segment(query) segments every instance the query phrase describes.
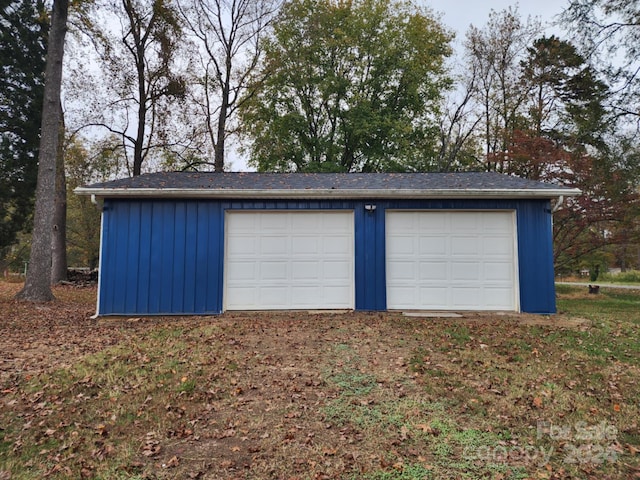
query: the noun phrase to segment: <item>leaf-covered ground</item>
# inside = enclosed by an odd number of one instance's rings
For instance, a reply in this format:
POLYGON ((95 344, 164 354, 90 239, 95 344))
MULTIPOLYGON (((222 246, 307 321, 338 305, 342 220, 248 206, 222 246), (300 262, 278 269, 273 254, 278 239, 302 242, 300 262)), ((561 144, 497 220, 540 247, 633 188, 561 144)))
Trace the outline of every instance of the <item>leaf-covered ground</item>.
POLYGON ((501 314, 473 314, 458 318, 421 318, 392 313, 311 314, 304 312, 234 313, 216 317, 114 318, 91 319, 95 302, 95 288, 56 288, 57 301, 49 306, 17 303, 11 298, 21 285, 0 282, 0 479, 67 478, 131 479, 416 479, 493 478, 497 479, 640 478, 640 294, 605 290, 598 296, 562 287, 559 302, 562 314, 553 317, 501 314))

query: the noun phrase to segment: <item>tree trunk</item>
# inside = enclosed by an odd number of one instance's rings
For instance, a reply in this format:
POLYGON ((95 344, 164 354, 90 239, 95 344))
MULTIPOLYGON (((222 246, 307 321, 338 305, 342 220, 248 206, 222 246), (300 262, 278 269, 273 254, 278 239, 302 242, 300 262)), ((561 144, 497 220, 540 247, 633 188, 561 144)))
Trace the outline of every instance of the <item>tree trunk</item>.
MULTIPOLYGON (((145 83, 145 66, 142 60, 140 60, 137 65, 138 79, 138 92, 139 98, 138 117, 138 121, 136 137, 134 145, 133 172, 133 176, 141 175, 141 169, 143 161, 143 150, 146 125, 146 116, 147 108, 146 104, 147 100, 147 93, 145 83)), ((144 50, 142 46, 138 46, 138 58, 144 58, 144 50)))
POLYGON ((53 220, 52 243, 52 261, 51 284, 57 284, 67 279, 66 231, 66 217, 67 205, 66 178, 64 164, 64 137, 65 133, 64 118, 62 110, 62 106, 60 106, 60 121, 58 145, 56 163, 56 182, 55 204, 53 220))
POLYGON ((214 171, 219 173, 224 172, 224 155, 226 131, 226 123, 228 115, 229 101, 229 80, 227 77, 227 81, 223 89, 223 92, 218 120, 217 136, 217 140, 214 147, 214 171))
POLYGON ((53 208, 55 203, 56 158, 58 145, 60 118, 60 95, 62 75, 62 66, 69 0, 54 0, 47 52, 39 157, 34 223, 29 267, 23 289, 17 294, 16 298, 34 302, 46 302, 54 299, 50 284, 52 254, 51 249, 53 208))

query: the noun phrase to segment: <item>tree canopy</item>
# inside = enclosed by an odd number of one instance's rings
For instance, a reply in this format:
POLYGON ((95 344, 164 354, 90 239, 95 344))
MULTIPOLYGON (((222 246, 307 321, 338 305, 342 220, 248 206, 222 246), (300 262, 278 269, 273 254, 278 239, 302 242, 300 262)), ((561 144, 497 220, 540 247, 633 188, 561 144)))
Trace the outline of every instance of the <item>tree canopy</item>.
MULTIPOLYGON (((99 65, 100 73, 91 78, 82 71, 80 75, 87 85, 77 84, 81 93, 89 89, 93 92, 83 105, 85 109, 80 127, 100 127, 106 131, 108 138, 118 140, 110 148, 119 150, 125 161, 126 171, 131 175, 141 175, 149 158, 171 152, 179 133, 169 120, 176 111, 174 101, 184 98, 186 85, 179 65, 178 52, 183 33, 181 20, 174 1, 168 0, 124 0, 117 2, 97 0, 84 7, 86 32, 95 50, 92 60, 99 65)), ((83 66, 85 70, 95 70, 95 65, 83 66)))
POLYGON ((451 52, 450 44, 451 36, 432 15, 410 3, 380 0, 356 0, 348 2, 329 0, 293 0, 286 3, 273 25, 273 34, 265 45, 265 64, 255 79, 257 94, 243 106, 242 115, 246 136, 250 140, 251 164, 261 171, 332 171, 337 172, 406 170, 426 156, 434 156, 434 115, 442 92, 450 83, 445 70, 445 59, 451 52))
POLYGON ((609 103, 617 114, 630 118, 640 126, 640 0, 571 0, 561 17, 564 24, 581 46, 582 53, 591 58, 593 63, 599 65, 600 70, 607 74, 618 93, 609 97, 609 103))

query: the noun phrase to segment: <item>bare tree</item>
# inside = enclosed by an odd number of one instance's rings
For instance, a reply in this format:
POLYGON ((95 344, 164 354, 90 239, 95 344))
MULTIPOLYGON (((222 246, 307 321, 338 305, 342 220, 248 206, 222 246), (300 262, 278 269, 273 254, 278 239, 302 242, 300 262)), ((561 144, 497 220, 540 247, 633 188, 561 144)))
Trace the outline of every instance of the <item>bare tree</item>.
POLYGON ((251 97, 253 93, 249 87, 249 79, 258 66, 261 56, 261 42, 263 36, 279 7, 279 0, 182 0, 181 10, 184 21, 195 38, 200 55, 201 66, 203 73, 199 80, 201 91, 201 96, 198 102, 199 113, 204 119, 205 131, 214 153, 214 170, 221 173, 225 168, 225 147, 227 138, 234 132, 233 117, 243 101, 251 97))
POLYGON ((170 124, 170 120, 177 110, 175 101, 183 98, 186 87, 181 72, 179 53, 182 31, 180 19, 172 0, 120 0, 116 2, 105 0, 96 0, 86 7, 80 29, 99 58, 100 71, 97 75, 90 66, 80 63, 83 73, 81 81, 88 82, 92 73, 94 77, 92 86, 81 84, 77 90, 84 94, 92 87, 90 94, 83 99, 84 111, 74 119, 74 130, 98 126, 110 132, 109 138, 118 138, 120 150, 125 154, 127 172, 131 175, 139 175, 150 158, 156 154, 161 155, 179 143, 178 133, 170 124))
POLYGON ((507 151, 510 133, 516 128, 521 108, 529 93, 519 85, 520 73, 520 62, 526 53, 526 49, 541 30, 539 21, 528 19, 526 23, 522 23, 517 9, 510 9, 499 12, 492 11, 486 26, 482 29, 472 26, 467 33, 465 45, 472 66, 471 70, 477 78, 476 102, 480 104, 482 112, 483 141, 487 161, 486 170, 501 170, 500 155, 507 151))
POLYGON ((62 77, 62 68, 68 12, 69 0, 54 0, 52 11, 51 26, 48 39, 41 132, 36 200, 30 262, 24 287, 15 297, 34 302, 46 302, 54 299, 50 285, 52 257, 51 243, 52 233, 52 212, 55 202, 56 159, 58 150, 59 130, 61 119, 60 96, 62 77))
POLYGON ((561 24, 566 27, 576 44, 581 47, 581 53, 591 60, 592 64, 605 73, 615 90, 610 102, 616 114, 636 123, 636 131, 640 129, 640 0, 570 0, 569 4, 560 17, 561 24))
POLYGON ((439 138, 439 147, 437 153, 437 170, 443 172, 463 170, 477 162, 476 147, 474 140, 477 127, 483 119, 473 108, 473 99, 477 93, 477 87, 478 76, 476 72, 477 65, 472 63, 468 66, 469 70, 460 80, 460 86, 450 94, 443 108, 438 122, 439 138))

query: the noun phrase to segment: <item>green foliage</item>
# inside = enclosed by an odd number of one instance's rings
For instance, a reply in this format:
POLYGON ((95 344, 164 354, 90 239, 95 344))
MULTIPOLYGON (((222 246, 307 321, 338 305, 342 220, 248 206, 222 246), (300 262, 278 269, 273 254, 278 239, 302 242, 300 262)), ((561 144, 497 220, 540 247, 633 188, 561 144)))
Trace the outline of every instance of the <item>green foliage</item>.
POLYGON ((590 281, 593 282, 597 281, 600 273, 600 266, 601 265, 597 264, 591 269, 590 270, 590 281))
POLYGON ((26 227, 32 212, 37 173, 37 163, 42 102, 48 22, 43 1, 16 0, 5 2, 0 10, 0 217, 0 258, 3 249, 13 242, 17 233, 26 227))
POLYGON ((122 162, 121 150, 106 141, 93 147, 98 152, 94 155, 78 138, 68 142, 65 153, 65 166, 67 177, 67 190, 70 194, 67 199, 67 242, 69 265, 75 266, 94 268, 98 267, 100 231, 100 210, 98 206, 91 203, 91 198, 86 196, 79 196, 72 193, 75 188, 89 183, 105 181, 113 176, 122 162))
POLYGON ((273 35, 265 45, 265 65, 256 82, 257 94, 244 104, 242 115, 246 136, 251 139, 251 163, 261 171, 333 172, 372 171, 400 171, 408 169, 421 158, 432 154, 434 127, 432 117, 437 108, 437 101, 449 82, 445 74, 444 60, 450 53, 450 36, 431 15, 409 3, 366 0, 335 2, 328 0, 294 0, 285 4, 273 27, 273 35))

